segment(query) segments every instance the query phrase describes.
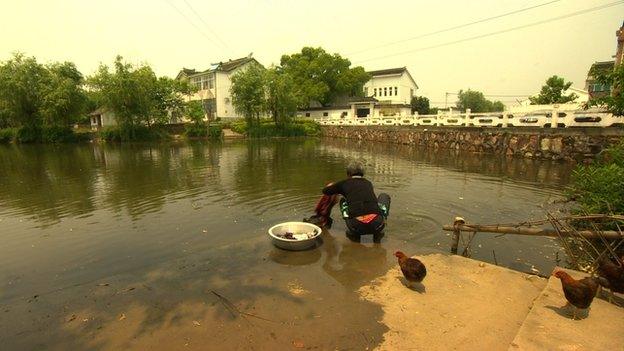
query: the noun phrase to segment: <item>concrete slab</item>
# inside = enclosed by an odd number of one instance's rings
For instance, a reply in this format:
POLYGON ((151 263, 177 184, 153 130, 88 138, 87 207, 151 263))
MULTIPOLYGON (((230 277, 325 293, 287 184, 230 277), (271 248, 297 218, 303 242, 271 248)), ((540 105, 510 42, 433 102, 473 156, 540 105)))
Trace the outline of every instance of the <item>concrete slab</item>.
POLYGON ((378 350, 450 350, 454 349, 469 350, 507 350, 537 297, 546 285, 547 279, 529 275, 493 265, 461 257, 437 254, 418 257, 426 266, 428 272, 422 286, 412 290, 405 286, 398 264, 385 275, 359 290, 362 298, 380 304, 384 313, 381 321, 389 327, 378 350))
MULTIPOLYGON (((624 350, 624 309, 599 298, 595 298, 587 314, 583 314, 580 320, 572 320, 572 310, 568 308, 562 308, 566 303, 559 278, 551 277, 545 289, 536 300, 533 307, 508 350, 624 350)), ((588 276, 585 273, 569 270, 565 270, 576 279, 588 276)))

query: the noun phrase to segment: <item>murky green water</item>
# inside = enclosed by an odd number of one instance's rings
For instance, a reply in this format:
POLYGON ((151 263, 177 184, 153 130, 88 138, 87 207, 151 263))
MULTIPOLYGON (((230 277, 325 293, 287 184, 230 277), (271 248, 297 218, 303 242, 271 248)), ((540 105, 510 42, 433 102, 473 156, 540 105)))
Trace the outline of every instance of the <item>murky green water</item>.
MULTIPOLYGON (((568 164, 500 158, 482 155, 460 155, 445 151, 421 150, 405 146, 363 143, 341 140, 277 140, 244 142, 116 145, 0 146, 0 325, 12 325, 0 332, 0 338, 15 348, 37 349, 37 344, 52 348, 114 348, 112 340, 101 333, 129 305, 138 305, 152 312, 139 321, 144 334, 168 327, 163 321, 184 303, 212 301, 209 308, 220 308, 209 291, 215 289, 238 305, 283 321, 299 315, 290 333, 281 336, 276 330, 250 334, 257 346, 297 336, 322 348, 372 346, 379 340, 384 327, 373 328, 381 310, 357 300, 355 290, 384 273, 394 262, 392 254, 397 248, 413 254, 450 249, 450 236, 440 229, 458 214, 475 223, 508 223, 543 217, 550 202, 559 198, 571 172, 568 164), (392 194, 391 216, 382 244, 349 242, 344 236, 345 225, 338 219, 318 249, 296 253, 277 250, 269 243, 265 232, 272 224, 308 217, 324 183, 344 177, 344 166, 352 159, 363 159, 376 190, 392 194), (98 316, 101 323, 70 329, 66 317, 84 310, 98 316), (356 328, 345 331, 331 326, 323 327, 320 319, 328 316, 356 328), (293 287, 302 287, 306 294, 292 293, 293 287), (318 338, 319 332, 334 338, 318 338)), ((491 262, 495 251, 498 264, 527 272, 534 266, 543 272, 551 269, 560 250, 555 240, 540 238, 479 234, 473 241, 472 257, 491 262)), ((235 324, 218 335, 236 335, 235 324)))

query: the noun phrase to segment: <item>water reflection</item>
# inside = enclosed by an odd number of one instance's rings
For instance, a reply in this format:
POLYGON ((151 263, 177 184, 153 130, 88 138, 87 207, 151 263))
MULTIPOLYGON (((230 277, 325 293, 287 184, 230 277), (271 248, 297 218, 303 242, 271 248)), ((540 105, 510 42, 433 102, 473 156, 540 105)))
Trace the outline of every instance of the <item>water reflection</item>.
MULTIPOLYGON (((383 315, 379 306, 362 302, 354 291, 385 273, 396 262, 391 253, 398 249, 413 254, 448 249, 451 240, 439 228, 458 214, 478 223, 515 222, 544 216, 542 205, 559 196, 568 179, 570 166, 564 164, 419 149, 407 146, 355 142, 351 140, 287 139, 249 142, 98 145, 0 145, 0 295, 0 305, 9 307, 9 312, 0 313, 0 321, 20 319, 9 331, 0 331, 0 339, 8 339, 28 350, 42 341, 61 350, 91 348, 91 335, 103 336, 97 323, 89 324, 87 332, 66 330, 66 324, 55 325, 51 335, 26 330, 47 330, 51 315, 59 320, 88 311, 104 322, 104 330, 120 328, 119 314, 126 313, 129 321, 134 317, 128 307, 134 305, 139 337, 148 343, 155 331, 167 336, 182 318, 190 326, 201 310, 213 314, 218 323, 208 330, 216 337, 224 336, 219 326, 225 319, 231 343, 239 339, 238 320, 228 321, 229 312, 215 299, 206 304, 206 291, 218 291, 244 309, 280 320, 300 318, 293 330, 270 330, 288 346, 294 331, 315 340, 320 349, 372 348, 375 344, 360 335, 383 315), (367 174, 378 192, 388 192, 393 198, 393 209, 382 243, 354 242, 345 237, 345 225, 337 216, 332 229, 323 233, 321 245, 310 251, 290 252, 273 248, 265 231, 274 224, 309 217, 324 183, 344 178, 346 164, 353 159, 365 159, 367 174), (334 327, 334 315, 342 325, 348 326, 353 335, 334 327), (47 303, 31 304, 26 302, 35 295, 47 303)), ((499 264, 529 271, 532 265, 544 272, 554 265, 558 244, 551 239, 523 237, 496 237, 483 234, 474 238, 473 257, 491 262, 495 249, 499 264)), ((271 345, 275 341, 264 332, 256 332, 267 339, 258 345, 271 345)), ((120 336, 115 344, 97 344, 125 346, 131 341, 120 336)), ((382 336, 386 329, 379 325, 369 335, 382 336)))
MULTIPOLYGON (((210 248, 260 238, 275 223, 296 220, 309 216, 322 187, 327 182, 344 178, 346 164, 353 159, 365 159, 368 176, 378 191, 389 192, 393 198, 393 212, 386 230, 387 239, 420 247, 446 250, 448 238, 439 228, 458 214, 476 223, 515 222, 543 216, 542 205, 556 197, 568 180, 569 166, 561 163, 461 154, 446 150, 425 150, 402 145, 375 144, 333 139, 285 139, 281 140, 215 143, 40 145, 0 145, 0 218, 3 230, 0 234, 7 244, 0 248, 0 275, 10 282, 17 281, 8 291, 17 294, 34 286, 61 286, 92 277, 146 266, 210 248)), ((387 263, 386 241, 378 245, 351 242, 344 238, 344 224, 338 221, 319 249, 301 253, 286 253, 274 250, 268 253, 270 260, 285 266, 322 265, 326 274, 346 286, 354 286, 378 274, 387 263)), ((546 270, 558 246, 538 238, 497 238, 483 234, 475 240, 474 257, 490 261, 494 249, 500 264, 529 267, 533 264, 546 270)))

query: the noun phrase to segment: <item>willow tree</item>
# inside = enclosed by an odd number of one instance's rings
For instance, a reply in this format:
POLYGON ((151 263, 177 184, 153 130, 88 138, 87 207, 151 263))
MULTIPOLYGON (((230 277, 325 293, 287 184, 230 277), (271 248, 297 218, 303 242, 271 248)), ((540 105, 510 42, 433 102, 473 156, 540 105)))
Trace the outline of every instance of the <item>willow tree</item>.
POLYGON ((265 86, 265 77, 266 73, 264 68, 258 65, 251 65, 246 69, 238 72, 231 77, 231 87, 230 91, 232 96, 232 103, 237 113, 243 115, 248 125, 259 123, 260 116, 266 109, 265 86))

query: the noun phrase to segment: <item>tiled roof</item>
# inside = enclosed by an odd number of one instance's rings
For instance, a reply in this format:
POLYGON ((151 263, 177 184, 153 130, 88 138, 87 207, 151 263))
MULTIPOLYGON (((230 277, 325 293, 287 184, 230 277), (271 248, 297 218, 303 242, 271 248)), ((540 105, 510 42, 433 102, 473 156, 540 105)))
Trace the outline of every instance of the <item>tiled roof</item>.
POLYGON ((377 76, 395 74, 400 74, 406 71, 406 67, 402 67, 400 68, 395 68, 379 70, 367 72, 368 73, 372 76, 377 76))
POLYGON ((615 61, 597 61, 592 64, 591 68, 610 69, 611 69, 614 67, 615 61))
POLYGON ((203 71, 198 71, 194 69, 183 68, 178 74, 177 76, 178 80, 182 75, 190 76, 209 72, 214 71, 218 71, 229 72, 246 64, 252 61, 259 63, 250 55, 245 57, 218 63, 212 64, 211 68, 209 68, 203 71))
POLYGON ((253 58, 248 56, 246 57, 219 63, 217 70, 222 71, 231 71, 247 63, 256 60, 253 58))

